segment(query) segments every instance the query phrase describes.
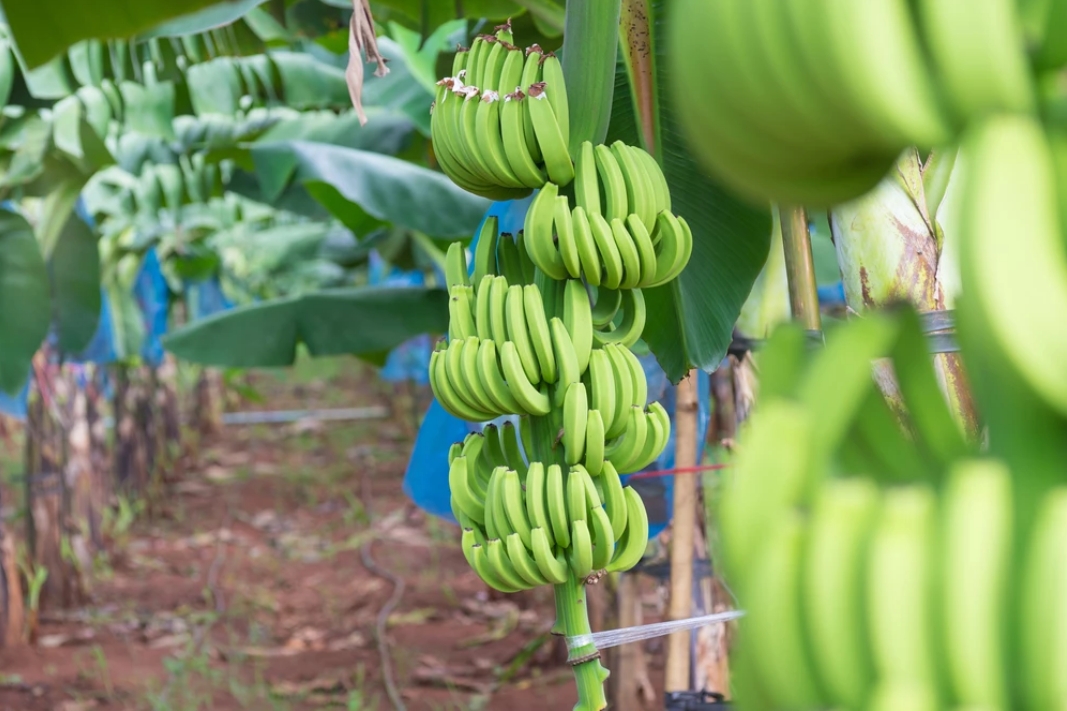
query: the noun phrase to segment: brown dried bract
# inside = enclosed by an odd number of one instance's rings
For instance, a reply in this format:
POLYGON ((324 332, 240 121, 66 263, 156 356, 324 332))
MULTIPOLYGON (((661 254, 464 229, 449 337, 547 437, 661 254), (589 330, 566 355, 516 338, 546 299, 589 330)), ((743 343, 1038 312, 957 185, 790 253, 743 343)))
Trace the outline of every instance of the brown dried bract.
POLYGON ((546 87, 546 82, 535 82, 528 87, 527 93, 530 98, 539 99, 544 95, 546 87))
POLYGON ((387 60, 379 53, 374 30, 374 22, 370 7, 370 0, 353 0, 353 13, 349 25, 349 58, 345 73, 346 82, 353 106, 362 125, 366 124, 367 118, 363 109, 361 97, 364 78, 364 67, 363 52, 366 52, 367 62, 376 62, 375 76, 383 77, 390 71, 386 65, 387 60))

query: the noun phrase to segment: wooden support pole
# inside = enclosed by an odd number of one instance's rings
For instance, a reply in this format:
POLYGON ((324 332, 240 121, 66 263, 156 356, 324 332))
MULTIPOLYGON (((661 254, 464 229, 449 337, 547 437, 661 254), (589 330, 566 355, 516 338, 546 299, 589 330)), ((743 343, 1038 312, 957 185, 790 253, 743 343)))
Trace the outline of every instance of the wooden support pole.
MULTIPOLYGON (((697 504, 697 476, 677 476, 674 481, 673 516, 671 527, 671 573, 668 617, 671 621, 690 618, 693 602, 693 565, 697 504)), ((675 464, 677 468, 696 466, 697 443, 698 377, 694 369, 677 387, 675 419, 676 441, 675 464)), ((691 690, 691 631, 674 632, 669 638, 665 680, 665 691, 670 692, 691 690)))
POLYGON ((817 286, 806 212, 803 207, 794 207, 780 206, 781 226, 792 314, 795 320, 809 330, 821 330, 821 318, 819 308, 817 286))

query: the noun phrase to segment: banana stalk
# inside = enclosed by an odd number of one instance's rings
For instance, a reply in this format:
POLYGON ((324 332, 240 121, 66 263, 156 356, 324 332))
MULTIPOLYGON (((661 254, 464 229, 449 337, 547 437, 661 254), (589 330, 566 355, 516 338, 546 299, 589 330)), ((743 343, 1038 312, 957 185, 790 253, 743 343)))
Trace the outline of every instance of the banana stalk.
POLYGON ((574 156, 582 142, 602 143, 606 137, 614 92, 621 0, 571 0, 567 3, 564 30, 563 71, 569 97, 570 131, 569 152, 574 156))
MULTIPOLYGON (((849 310, 859 313, 901 302, 908 302, 921 312, 951 309, 951 289, 945 285, 951 282, 953 270, 941 263, 945 254, 941 228, 936 219, 952 195, 946 195, 943 162, 929 162, 925 173, 916 149, 907 149, 898 160, 894 171, 867 195, 831 209, 829 217, 849 310), (940 209, 931 216, 924 180, 928 183, 940 209)), ((961 429, 971 438, 977 433, 977 414, 959 354, 945 353, 934 356, 939 382, 961 429)), ((905 413, 891 371, 884 363, 876 366, 876 377, 891 407, 901 416, 905 413)))
MULTIPOLYGON (((579 700, 574 711, 598 711, 607 707, 607 699, 604 684, 611 673, 602 665, 596 645, 589 643, 569 650, 568 659, 573 666, 579 700)), ((573 637, 591 634, 584 578, 580 579, 569 570, 566 582, 554 586, 554 592, 557 617, 553 632, 568 637, 573 637)), ((556 436, 562 425, 562 412, 558 408, 547 416, 531 418, 533 460, 543 462, 546 466, 550 463, 564 465, 561 449, 555 447, 556 436)))
POLYGON ((770 250, 767 261, 756 280, 748 298, 742 308, 737 323, 737 329, 746 336, 753 338, 767 338, 776 326, 789 320, 790 316, 790 299, 779 210, 772 210, 773 224, 770 250))

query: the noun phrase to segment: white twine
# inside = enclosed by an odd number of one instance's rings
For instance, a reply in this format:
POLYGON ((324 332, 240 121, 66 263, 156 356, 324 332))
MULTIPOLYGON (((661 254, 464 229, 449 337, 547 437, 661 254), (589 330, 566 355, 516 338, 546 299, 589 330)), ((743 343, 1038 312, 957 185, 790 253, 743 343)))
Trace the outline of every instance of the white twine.
POLYGON ((591 644, 595 645, 597 649, 606 649, 624 644, 667 635, 677 631, 690 630, 712 624, 727 622, 744 616, 745 612, 741 610, 732 611, 679 620, 663 622, 599 632, 587 635, 566 636, 567 648, 571 650, 591 644))

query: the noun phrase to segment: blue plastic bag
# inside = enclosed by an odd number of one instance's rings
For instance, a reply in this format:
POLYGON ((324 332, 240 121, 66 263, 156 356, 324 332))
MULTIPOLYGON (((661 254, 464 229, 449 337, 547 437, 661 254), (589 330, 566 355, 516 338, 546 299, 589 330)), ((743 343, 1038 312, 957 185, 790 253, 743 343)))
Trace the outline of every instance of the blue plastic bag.
POLYGON ((143 317, 145 325, 145 338, 141 348, 141 357, 148 365, 157 366, 163 362, 164 352, 161 339, 167 330, 169 302, 170 296, 166 280, 162 272, 161 265, 155 249, 149 249, 146 253, 134 284, 133 293, 143 317))
POLYGON ((28 398, 30 379, 32 376, 32 369, 27 375, 27 379, 20 393, 14 396, 9 395, 0 389, 0 415, 4 415, 22 421, 26 420, 28 398))
POLYGON ((203 280, 187 281, 183 282, 184 298, 188 307, 188 316, 191 321, 198 320, 232 308, 233 304, 223 292, 220 281, 216 275, 203 280))

